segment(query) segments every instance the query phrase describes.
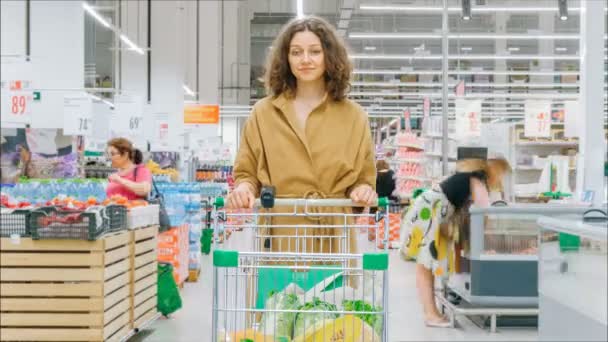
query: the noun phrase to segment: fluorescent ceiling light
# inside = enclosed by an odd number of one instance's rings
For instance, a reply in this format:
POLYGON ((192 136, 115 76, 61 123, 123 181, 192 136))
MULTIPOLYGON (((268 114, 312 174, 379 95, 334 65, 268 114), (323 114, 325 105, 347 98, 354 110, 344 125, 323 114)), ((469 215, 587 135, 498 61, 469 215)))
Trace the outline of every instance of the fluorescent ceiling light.
POLYGON ((87 13, 88 13, 104 26, 111 29, 112 27, 102 16, 90 6, 86 3, 84 2, 83 1, 82 6, 87 13))
POLYGON ((297 18, 302 18, 304 17, 303 4, 303 0, 296 0, 297 14, 297 18))
POLYGON ((105 103, 112 108, 114 108, 114 104, 111 102, 107 100, 104 99, 101 101, 105 103))
POLYGON ((122 34, 120 34, 120 39, 126 44, 133 50, 142 55, 144 54, 144 50, 132 42, 126 35, 122 34))
POLYGON ((367 5, 363 4, 358 7, 362 10, 369 10, 392 11, 398 11, 421 12, 441 12, 443 7, 431 7, 409 6, 387 5, 367 5))
POLYGON ((472 51, 472 47, 461 47, 461 50, 464 51, 472 51))
POLYGON ((102 102, 109 106, 109 107, 113 109, 116 106, 113 103, 105 99, 100 98, 100 97, 93 94, 89 94, 89 95, 93 100, 102 102))
MULTIPOLYGON (((459 55, 451 55, 447 57, 450 60, 580 60, 580 57, 575 55, 555 55, 551 56, 535 55, 459 55)), ((383 54, 375 55, 367 55, 356 54, 349 56, 353 59, 370 60, 442 60, 442 55, 403 55, 395 54, 387 55, 383 54)))
POLYGON ((564 21, 568 20, 568 9, 567 0, 558 0, 558 5, 560 20, 564 21))
MULTIPOLYGON (((464 85, 468 88, 578 88, 580 84, 576 83, 484 83, 469 82, 464 85)), ((441 82, 360 82, 356 81, 351 83, 352 86, 369 87, 387 87, 391 88, 398 87, 418 87, 439 88, 443 86, 441 82)), ((457 82, 450 81, 448 85, 451 86, 456 86, 457 82)))
POLYGON ((448 37, 450 39, 459 39, 492 40, 498 39, 515 40, 576 40, 580 39, 580 35, 576 34, 497 34, 489 33, 487 34, 449 34, 448 37))
POLYGON ((374 46, 365 46, 364 49, 366 51, 375 51, 376 49, 376 47, 374 46))
POLYGON ((564 52, 568 50, 566 47, 557 47, 556 46, 555 51, 561 52, 564 52))
MULTIPOLYGON (((511 70, 507 71, 479 70, 451 70, 447 72, 450 75, 500 75, 504 76, 515 75, 546 76, 575 76, 579 75, 579 71, 515 71, 511 70)), ((442 75, 442 71, 438 70, 369 70, 355 69, 352 74, 371 75, 406 75, 410 74, 425 75, 442 75)))
MULTIPOLYGON (((361 4, 359 8, 362 10, 377 11, 396 11, 419 12, 442 12, 444 7, 418 6, 411 6, 405 5, 401 6, 397 5, 393 5, 361 4)), ((475 6, 471 8, 471 12, 476 13, 508 12, 558 12, 560 8, 556 7, 502 7, 480 6, 475 6)), ((461 12, 463 8, 459 7, 449 7, 448 12, 461 12)), ((570 11, 575 12, 581 11, 577 6, 576 8, 569 8, 570 11)))
POLYGON ((520 51, 520 48, 518 47, 509 47, 508 50, 509 51, 515 52, 520 51))
POLYGON ((441 39, 441 34, 428 34, 424 33, 420 34, 414 33, 356 33, 354 32, 349 34, 349 38, 354 39, 441 39))
MULTIPOLYGON (((499 39, 512 40, 579 40, 581 35, 575 34, 502 34, 489 33, 485 34, 449 34, 448 39, 457 39, 462 40, 466 39, 473 40, 495 40, 499 39)), ((384 33, 375 33, 353 32, 349 34, 349 38, 354 39, 400 39, 405 40, 409 39, 413 40, 418 39, 441 39, 443 35, 434 33, 392 33, 388 32, 384 33)))
POLYGON ((183 88, 187 95, 191 96, 195 96, 196 95, 195 92, 194 92, 185 84, 183 84, 183 88))
POLYGON ((419 70, 362 70, 358 69, 353 71, 353 74, 370 75, 405 75, 409 74, 428 75, 441 75, 443 71, 431 71, 425 70, 427 71, 419 70))
POLYGON ((471 0, 461 0, 462 10, 462 19, 467 21, 471 19, 471 0))
POLYGON ((580 56, 570 55, 556 55, 552 56, 536 55, 506 55, 502 56, 498 55, 453 55, 448 57, 448 59, 453 60, 517 60, 580 60, 580 56))
POLYGON ((438 60, 442 59, 442 55, 351 55, 351 58, 355 59, 382 60, 389 60, 410 59, 415 59, 434 60, 438 60))

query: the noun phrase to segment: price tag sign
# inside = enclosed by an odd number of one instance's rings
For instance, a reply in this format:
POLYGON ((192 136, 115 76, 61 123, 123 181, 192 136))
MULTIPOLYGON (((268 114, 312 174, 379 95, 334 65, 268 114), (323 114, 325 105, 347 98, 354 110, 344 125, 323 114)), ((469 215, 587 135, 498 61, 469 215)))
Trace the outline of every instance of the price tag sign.
POLYGON ((551 137, 551 104, 549 101, 527 100, 525 104, 525 110, 524 133, 527 137, 551 137))
POLYGON ((31 104, 33 100, 33 94, 30 88, 30 82, 22 80, 13 80, 11 81, 2 82, 2 106, 2 122, 19 123, 29 124, 31 121, 31 104))
POLYGON ((65 135, 72 135, 89 136, 93 133, 92 126, 92 103, 89 94, 77 94, 64 96, 64 120, 63 129, 65 135))
POLYGON ((455 126, 457 138, 459 140, 464 140, 464 139, 481 137, 481 118, 482 100, 476 100, 456 99, 455 104, 455 126))
POLYGON ((113 120, 114 121, 111 125, 111 130, 115 134, 124 135, 128 137, 140 137, 144 135, 143 118, 143 101, 140 96, 126 95, 114 96, 114 103, 115 107, 114 111, 113 120))
POLYGON ((423 115, 425 118, 430 116, 431 106, 430 98, 426 97, 423 101, 423 115))
POLYGON ((411 132, 411 115, 409 110, 405 110, 404 113, 404 128, 406 132, 411 132))
POLYGON ((170 148, 169 141, 169 120, 166 118, 161 116, 156 118, 154 125, 154 140, 152 144, 155 151, 166 151, 170 148))
POLYGON ((466 87, 465 82, 466 81, 462 80, 456 85, 455 90, 455 95, 458 96, 463 96, 465 95, 466 87))

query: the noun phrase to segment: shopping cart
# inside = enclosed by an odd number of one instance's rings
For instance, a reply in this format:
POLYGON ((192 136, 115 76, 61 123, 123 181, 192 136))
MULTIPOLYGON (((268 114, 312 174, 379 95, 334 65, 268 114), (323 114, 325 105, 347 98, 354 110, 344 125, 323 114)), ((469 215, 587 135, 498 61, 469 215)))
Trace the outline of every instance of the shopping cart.
POLYGON ((212 216, 215 233, 221 234, 242 228, 238 235, 220 245, 216 241, 213 255, 214 273, 212 341, 303 341, 388 341, 387 328, 388 282, 388 255, 386 249, 389 236, 388 201, 381 198, 376 205, 381 209, 374 214, 353 212, 352 208, 358 206, 348 199, 275 199, 273 208, 264 208, 258 199, 252 213, 227 213, 223 208, 223 199, 218 197, 212 216), (381 223, 384 227, 385 237, 378 237, 378 241, 384 240, 383 249, 378 248, 378 244, 371 244, 360 232, 362 228, 377 228, 381 223), (252 218, 248 220, 232 220, 238 224, 226 224, 230 215, 252 218), (359 252, 353 242, 353 236, 363 237, 359 252), (374 216, 374 220, 360 220, 369 224, 355 224, 356 218, 374 216), (243 226, 237 227, 240 222, 249 222, 243 226))

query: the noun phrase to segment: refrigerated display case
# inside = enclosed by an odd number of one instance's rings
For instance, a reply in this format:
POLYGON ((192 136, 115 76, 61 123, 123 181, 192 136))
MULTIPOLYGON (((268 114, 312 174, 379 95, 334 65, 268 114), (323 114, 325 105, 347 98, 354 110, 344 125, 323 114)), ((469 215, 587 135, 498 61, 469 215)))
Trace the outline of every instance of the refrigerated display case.
POLYGON ((608 341, 608 310, 607 306, 608 296, 608 229, 606 220, 594 222, 585 221, 581 215, 571 218, 541 217, 538 221, 542 231, 539 258, 539 337, 541 341, 608 341))
POLYGON ((478 306, 508 308, 532 308, 538 306, 538 241, 539 227, 536 221, 542 215, 556 216, 579 215, 589 210, 589 206, 580 206, 560 204, 504 204, 485 208, 470 208, 470 229, 467 235, 468 247, 463 249, 457 257, 457 272, 450 276, 447 287, 472 305, 478 306))

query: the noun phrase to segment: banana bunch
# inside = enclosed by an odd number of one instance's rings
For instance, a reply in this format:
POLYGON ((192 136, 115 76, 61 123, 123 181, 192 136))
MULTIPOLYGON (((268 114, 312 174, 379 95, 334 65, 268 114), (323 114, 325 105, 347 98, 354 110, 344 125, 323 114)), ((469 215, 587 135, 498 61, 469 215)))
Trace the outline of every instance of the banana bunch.
POLYGON ((175 182, 179 180, 179 172, 176 170, 172 168, 166 169, 162 169, 159 164, 150 159, 146 164, 146 167, 150 170, 152 174, 157 175, 168 175, 172 178, 170 179, 175 182))

